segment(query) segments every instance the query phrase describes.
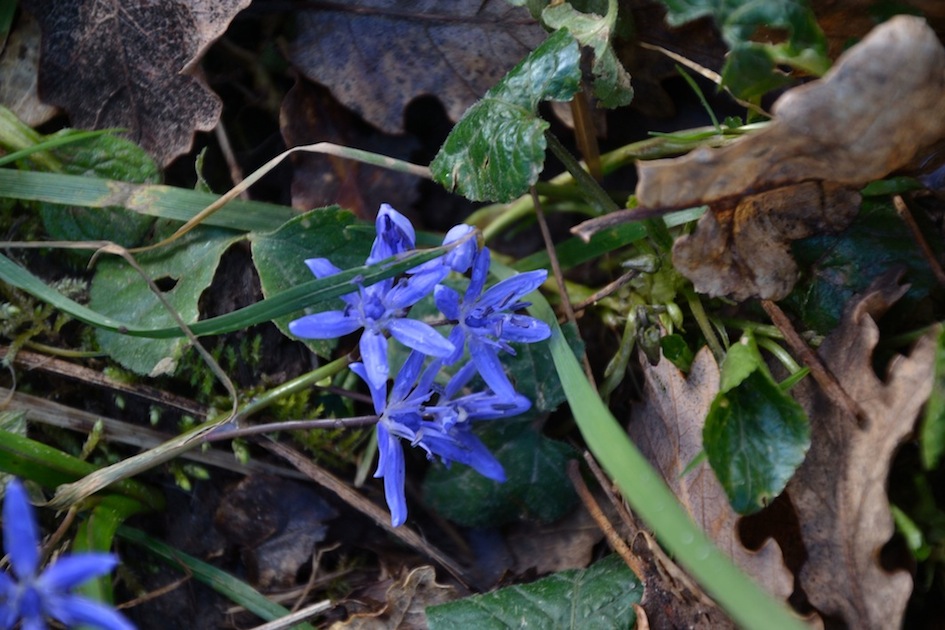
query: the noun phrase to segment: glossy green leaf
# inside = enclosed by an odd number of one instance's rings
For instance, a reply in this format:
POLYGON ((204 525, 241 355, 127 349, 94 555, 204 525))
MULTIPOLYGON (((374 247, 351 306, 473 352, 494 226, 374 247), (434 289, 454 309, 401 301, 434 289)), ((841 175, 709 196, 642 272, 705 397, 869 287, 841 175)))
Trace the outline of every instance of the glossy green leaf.
POLYGON ((752 338, 746 336, 741 342, 732 346, 722 364, 720 391, 711 405, 703 431, 703 441, 708 460, 725 491, 733 508, 739 513, 746 514, 760 510, 781 492, 802 462, 810 445, 810 428, 806 413, 770 376, 752 338))
MULTIPOLYGON (((310 211, 289 221, 274 232, 251 235, 252 255, 260 280, 264 296, 268 298, 311 280, 313 275, 303 261, 310 258, 327 258, 339 269, 348 269, 362 265, 370 251, 373 235, 367 230, 347 229, 357 221, 351 213, 335 206, 310 211)), ((310 347, 320 355, 327 356, 335 344, 335 340, 309 340, 310 347)), ((287 323, 303 313, 297 312, 276 317, 273 321, 282 332, 288 335, 287 323)), ((322 303, 316 310, 340 307, 341 302, 336 300, 334 304, 322 303)))
MULTIPOLYGON (((855 221, 841 234, 825 234, 793 242, 792 253, 804 271, 800 281, 786 300, 786 305, 799 316, 805 326, 823 334, 838 326, 845 307, 855 295, 864 291, 874 279, 896 267, 904 269, 903 281, 910 285, 909 291, 884 317, 884 324, 895 325, 896 320, 910 317, 938 285, 911 234, 887 198, 864 199, 855 221)), ((917 214, 917 222, 923 218, 917 214)))
MULTIPOLYGON (((77 143, 66 144, 55 149, 52 154, 61 161, 63 172, 68 174, 136 183, 157 183, 160 179, 160 172, 151 157, 131 141, 113 135, 99 135, 77 143)), ((126 247, 137 245, 155 220, 151 217, 130 211, 116 205, 95 209, 78 206, 66 206, 42 202, 40 212, 45 228, 53 240, 94 241, 107 240, 126 247)), ((56 135, 70 136, 74 131, 65 130, 56 135)), ((91 254, 84 254, 85 259, 91 254)))
POLYGON ((579 12, 568 3, 563 3, 547 7, 542 14, 542 20, 548 26, 554 29, 566 28, 582 45, 593 49, 594 55, 592 70, 595 77, 593 85, 594 94, 602 106, 612 108, 628 105, 634 99, 630 76, 617 57, 611 43, 617 22, 618 6, 617 0, 609 0, 606 15, 579 12))
POLYGON ((660 344, 663 356, 670 361, 683 372, 688 372, 694 359, 694 355, 688 344, 682 336, 678 334, 673 334, 661 337, 660 344))
POLYGON ((935 358, 935 373, 931 395, 926 405, 926 409, 919 434, 919 442, 922 462, 927 471, 937 467, 945 450, 945 328, 939 335, 935 358))
POLYGON ((544 134, 549 125, 537 116, 537 105, 544 100, 568 101, 580 88, 580 52, 576 41, 566 30, 556 32, 511 71, 477 103, 467 111, 451 132, 430 167, 435 181, 471 200, 510 201, 524 193, 535 183, 543 167, 546 145, 544 134))
POLYGON ((461 628, 474 628, 482 630, 496 630, 527 627, 584 630, 632 629, 636 620, 633 604, 640 603, 644 588, 620 557, 615 554, 603 559, 586 569, 559 572, 532 583, 507 587, 491 593, 476 596, 425 609, 430 630, 461 628))
MULTIPOLYGON (((164 298, 185 323, 198 319, 200 296, 212 281, 221 257, 227 248, 245 236, 229 230, 199 227, 187 234, 169 248, 142 254, 136 260, 148 276, 156 283, 164 298)), ((176 320, 141 276, 123 258, 111 257, 100 262, 90 288, 90 308, 105 316, 153 328, 175 327, 176 320)), ((184 338, 160 339, 133 338, 106 330, 97 330, 97 337, 101 348, 126 368, 141 374, 161 375, 174 372, 177 362, 189 342, 184 338)))
MULTIPOLYGON (((500 355, 510 377, 515 385, 516 390, 531 400, 533 405, 532 410, 536 413, 547 413, 555 410, 566 398, 552 360, 548 344, 544 342, 530 344, 514 344, 516 355, 500 355)), ((566 324, 561 328, 576 357, 580 357, 583 352, 583 343, 575 326, 566 324)))
POLYGON ((448 468, 439 464, 431 468, 424 481, 424 493, 426 501, 441 514, 464 526, 495 526, 522 519, 550 522, 563 516, 575 505, 576 497, 566 473, 566 463, 577 456, 573 448, 566 444, 547 438, 529 421, 510 420, 478 423, 476 433, 504 467, 507 479, 504 483, 495 482, 482 476, 470 467, 455 464, 448 468))

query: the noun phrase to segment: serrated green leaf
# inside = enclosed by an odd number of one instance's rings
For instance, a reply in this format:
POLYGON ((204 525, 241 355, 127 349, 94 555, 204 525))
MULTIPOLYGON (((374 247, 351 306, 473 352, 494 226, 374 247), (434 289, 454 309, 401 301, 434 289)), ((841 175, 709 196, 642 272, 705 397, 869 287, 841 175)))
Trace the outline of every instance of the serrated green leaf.
POLYGON ((592 630, 626 629, 633 627, 636 620, 633 604, 639 603, 643 594, 643 586, 618 555, 612 555, 599 561, 587 569, 559 572, 530 584, 507 587, 491 593, 476 596, 425 609, 430 630, 461 628, 474 628, 482 630, 495 630, 526 627, 592 630))
MULTIPOLYGON (((149 155, 129 140, 111 135, 101 135, 58 147, 52 152, 62 164, 62 173, 137 183, 156 183, 160 181, 160 171, 149 155)), ((94 241, 107 240, 126 247, 137 245, 154 222, 153 218, 115 206, 98 209, 42 203, 39 207, 42 220, 47 231, 53 240, 94 241)), ((65 130, 49 137, 53 141, 59 136, 74 134, 74 130, 65 130)), ((86 259, 91 254, 82 253, 86 259)))
POLYGON ((504 467, 507 479, 503 484, 481 476, 468 466, 454 465, 449 468, 438 464, 431 468, 424 481, 424 493, 426 501, 441 514, 464 526, 495 526, 521 519, 549 522, 564 516, 575 504, 576 496, 566 474, 566 463, 577 456, 569 445, 544 437, 531 422, 519 420, 504 420, 478 424, 476 433, 504 467))
POLYGON ((583 13, 576 10, 568 2, 548 7, 542 12, 542 20, 548 26, 555 29, 567 28, 581 45, 591 47, 594 51, 594 59, 592 71, 595 76, 593 87, 595 96, 603 107, 612 108, 628 105, 633 99, 633 90, 631 86, 631 77, 618 59, 611 43, 617 21, 618 5, 617 0, 609 0, 606 15, 602 16, 592 13, 583 13))
POLYGON ((566 30, 556 32, 511 71, 477 103, 468 110, 454 128, 430 166, 434 181, 475 201, 509 201, 525 193, 537 180, 543 166, 546 144, 544 134, 549 124, 538 117, 537 106, 543 100, 569 100, 580 88, 580 52, 576 41, 566 30))
POLYGON ((768 373, 753 341, 749 338, 748 342, 733 345, 723 362, 720 390, 710 408, 703 431, 703 444, 709 462, 728 496, 733 509, 742 514, 758 511, 781 492, 802 462, 810 445, 809 421, 803 409, 775 383, 768 373))
MULTIPOLYGON (((143 254, 136 260, 144 271, 162 290, 163 296, 185 322, 196 321, 199 311, 198 305, 201 294, 210 285, 222 255, 230 245, 245 237, 232 231, 218 228, 198 227, 180 239, 171 247, 143 254)), ((100 262, 90 288, 90 308, 104 316, 153 328, 176 326, 175 320, 141 276, 122 258, 108 258, 100 262)), ((185 338, 163 339, 135 338, 101 329, 96 331, 101 348, 126 368, 138 373, 155 375, 173 372, 177 361, 189 342, 185 338)))
POLYGON ((922 463, 926 470, 931 470, 937 467, 945 450, 945 328, 939 335, 935 358, 935 373, 932 390, 926 408, 919 435, 919 441, 922 463))
MULTIPOLYGON (((369 254, 373 237, 371 232, 364 230, 350 230, 346 228, 356 223, 356 218, 349 212, 336 207, 327 207, 310 211, 287 222, 274 232, 250 235, 254 263, 258 272, 264 296, 268 298, 313 279, 312 273, 303 262, 310 258, 327 258, 336 266, 344 270, 362 265, 369 254)), ((308 345, 321 356, 328 356, 335 344, 335 340, 309 340, 308 345)), ((273 320, 276 325, 284 334, 289 335, 287 324, 302 313, 283 315, 273 320)), ((339 299, 335 304, 323 304, 321 310, 338 307, 341 303, 339 299)))
POLYGON ((909 292, 883 317, 886 324, 911 315, 922 301, 926 300, 937 283, 910 232, 887 198, 864 199, 854 222, 844 231, 836 235, 824 234, 792 243, 792 252, 801 267, 807 269, 785 303, 798 315, 805 327, 824 334, 838 326, 845 307, 854 296, 864 291, 875 278, 897 266, 905 268, 904 280, 910 284, 909 292))

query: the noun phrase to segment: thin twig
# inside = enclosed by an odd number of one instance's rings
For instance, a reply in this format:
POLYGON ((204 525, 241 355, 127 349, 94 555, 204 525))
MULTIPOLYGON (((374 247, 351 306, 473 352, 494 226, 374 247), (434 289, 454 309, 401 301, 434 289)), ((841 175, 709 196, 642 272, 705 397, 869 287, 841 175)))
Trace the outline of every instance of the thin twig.
MULTIPOLYGON (((556 253, 554 244, 539 197, 534 186, 531 186, 531 193, 537 220, 549 258, 553 274, 558 285, 563 309, 568 322, 576 327, 577 323, 574 311, 572 308, 564 277, 556 253)), ((587 378, 591 384, 596 390, 596 384, 586 352, 582 352, 582 360, 587 378)))
POLYGON ((285 628, 289 628, 298 623, 325 612, 331 608, 332 604, 330 600, 323 600, 312 605, 267 623, 255 627, 251 630, 281 630, 285 628))
POLYGON ((567 473, 579 497, 613 549, 624 561, 641 583, 644 583, 644 575, 643 567, 628 545, 617 532, 607 518, 581 476, 580 465, 576 459, 568 462, 567 473))
MULTIPOLYGON (((224 126, 221 120, 214 129, 214 134, 225 161, 227 163, 231 179, 236 186, 243 181, 243 172, 236 158, 224 126)), ((243 190, 240 194, 240 197, 245 200, 249 199, 248 191, 243 190)))
POLYGON ((907 205, 900 195, 893 195, 893 202, 898 214, 910 230, 913 236, 928 264, 933 274, 940 285, 945 286, 945 272, 937 257, 926 240, 907 205))
POLYGON ((224 429, 222 425, 214 431, 209 433, 203 437, 203 441, 212 442, 281 431, 324 429, 339 429, 369 426, 376 424, 378 420, 378 415, 370 415, 345 418, 297 420, 267 423, 232 429, 224 429))
POLYGON ((810 369, 811 374, 827 397, 836 405, 851 415, 862 425, 867 421, 867 416, 859 404, 853 400, 814 352, 801 337, 787 316, 776 303, 770 300, 762 300, 761 304, 773 323, 782 333, 786 342, 794 353, 800 358, 802 364, 810 369))
POLYGON ((594 304, 604 298, 612 294, 627 284, 640 273, 636 269, 625 273, 588 297, 581 301, 573 305, 573 311, 577 313, 594 304))

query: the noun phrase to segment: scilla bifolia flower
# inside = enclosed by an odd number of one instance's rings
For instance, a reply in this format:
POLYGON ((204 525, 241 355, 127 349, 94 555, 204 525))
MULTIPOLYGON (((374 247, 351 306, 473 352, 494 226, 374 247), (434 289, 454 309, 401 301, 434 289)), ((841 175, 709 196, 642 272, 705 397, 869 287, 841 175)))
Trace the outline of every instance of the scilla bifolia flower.
POLYGON ((7 484, 2 512, 3 545, 11 566, 13 576, 0 572, 0 627, 11 628, 20 620, 23 630, 35 630, 47 628, 46 619, 53 618, 68 627, 83 625, 99 628, 122 630, 134 629, 133 625, 119 613, 110 607, 71 593, 74 588, 91 579, 110 573, 119 561, 114 555, 102 553, 85 553, 62 556, 40 573, 39 532, 35 517, 24 488, 18 480, 14 479, 7 484))
MULTIPOLYGON (((501 482, 506 479, 501 465, 472 431, 471 422, 516 416, 531 408, 530 400, 516 392, 499 358, 499 351, 515 354, 510 343, 532 343, 548 339, 551 330, 544 322, 517 312, 529 305, 521 299, 545 281, 546 270, 518 274, 486 289, 491 253, 472 239, 474 228, 458 224, 447 233, 443 244, 457 243, 446 255, 413 268, 399 278, 382 281, 341 297, 346 308, 304 316, 288 324, 291 332, 300 338, 336 338, 364 328, 359 344, 361 361, 350 366, 367 384, 379 419, 376 428, 380 459, 375 476, 384 479, 385 494, 394 527, 405 522, 407 511, 404 489, 405 461, 402 440, 427 452, 428 458, 468 465, 486 477, 501 482), (432 293, 437 307, 453 327, 448 339, 428 324, 408 317, 411 307, 432 293), (388 335, 412 350, 388 392, 388 335), (451 271, 463 274, 471 268, 471 279, 463 297, 441 283, 451 271), (457 366, 467 347, 472 360, 455 370, 444 388, 434 381, 445 366, 457 366), (463 393, 477 371, 488 388, 484 391, 463 393)), ((414 248, 416 234, 408 219, 384 203, 376 221, 377 234, 367 263, 371 265, 414 248)), ((305 261, 318 279, 341 272, 325 258, 305 261)))

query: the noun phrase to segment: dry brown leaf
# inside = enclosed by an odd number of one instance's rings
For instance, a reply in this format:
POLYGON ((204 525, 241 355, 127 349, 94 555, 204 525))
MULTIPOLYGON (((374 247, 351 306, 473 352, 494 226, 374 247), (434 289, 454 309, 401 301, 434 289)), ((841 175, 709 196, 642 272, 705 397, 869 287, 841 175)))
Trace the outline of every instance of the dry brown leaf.
POLYGON ((791 241, 826 231, 837 232, 847 227, 858 211, 860 195, 851 189, 826 183, 808 182, 741 198, 734 209, 715 204, 699 221, 695 233, 678 238, 673 247, 673 261, 677 270, 692 281, 696 290, 711 296, 728 295, 737 300, 744 300, 754 296, 778 301, 789 294, 797 281, 798 269, 790 251, 791 241))
POLYGON ((602 540, 603 534, 586 509, 580 507, 564 518, 554 522, 545 524, 530 522, 522 522, 510 527, 506 535, 506 541, 515 564, 509 569, 511 573, 520 575, 531 569, 540 575, 574 569, 586 569, 592 562, 594 546, 602 540))
POLYGON ((936 331, 922 337, 909 356, 898 356, 890 363, 885 380, 878 378, 872 368, 872 356, 880 334, 874 320, 906 292, 891 275, 879 280, 846 314, 840 326, 824 342, 818 353, 840 384, 864 409, 868 419, 864 427, 857 426, 856 419, 835 408, 816 386, 807 379, 796 387, 793 394, 811 418, 811 447, 804 462, 787 488, 798 515, 802 537, 808 556, 798 578, 812 605, 827 615, 842 617, 849 628, 900 628, 913 581, 906 571, 887 572, 880 566, 879 553, 893 534, 894 527, 885 486, 894 452, 912 432, 917 414, 931 392, 936 331))
POLYGON ((62 107, 69 115, 73 126, 91 129, 122 128, 163 166, 190 149, 195 131, 208 131, 216 125, 221 111, 221 102, 199 78, 189 74, 206 49, 223 31, 235 15, 249 4, 251 0, 177 0, 165 2, 123 1, 35 0, 26 6, 39 21, 43 32, 41 65, 39 79, 40 95, 44 102, 62 107))
POLYGON ((703 348, 696 356, 687 377, 665 357, 655 367, 642 360, 645 377, 644 403, 635 407, 628 429, 630 436, 647 458, 659 471, 687 511, 718 547, 771 594, 785 601, 793 591, 793 576, 784 563, 780 547, 770 538, 758 551, 751 551, 742 545, 737 532, 739 516, 731 509, 727 496, 707 462, 703 462, 684 474, 688 466, 702 452, 702 430, 710 406, 719 388, 720 371, 708 348, 703 348))
POLYGON ((846 52, 823 78, 788 91, 773 105, 774 121, 765 129, 720 149, 700 149, 680 158, 638 163, 640 180, 635 193, 641 206, 653 209, 686 208, 810 180, 823 180, 855 186, 877 179, 907 164, 920 149, 945 136, 945 117, 938 115, 945 101, 945 50, 923 19, 910 16, 898 16, 876 27, 864 40, 846 52))
POLYGON ((56 115, 58 109, 40 102, 37 92, 38 73, 40 52, 40 29, 36 20, 30 14, 23 12, 18 18, 4 45, 0 46, 0 78, 0 104, 8 108, 25 124, 31 127, 39 126, 56 115))
POLYGON ((331 626, 331 630, 421 630, 427 627, 425 612, 426 607, 449 602, 457 597, 454 587, 438 584, 435 579, 435 570, 430 566, 422 566, 409 571, 387 589, 385 606, 376 612, 357 614, 342 622, 336 622, 331 626))
POLYGON ((385 132, 395 134, 403 132, 403 111, 410 101, 421 95, 434 95, 443 103, 450 118, 455 121, 508 71, 545 38, 545 32, 524 9, 512 7, 503 0, 455 0, 448 2, 433 0, 359 0, 355 2, 299 12, 297 19, 299 34, 290 51, 291 60, 306 77, 328 87, 339 101, 385 132))
MULTIPOLYGON (((338 157, 323 155, 300 154, 293 156, 292 206, 303 211, 336 203, 350 210, 363 219, 372 221, 381 203, 394 199, 402 207, 409 207, 418 197, 418 180, 415 176, 338 157)), ((287 146, 298 146, 322 142, 329 142, 379 153, 390 157, 408 160, 419 145, 415 138, 402 136, 396 137, 383 134, 366 124, 334 101, 325 89, 301 80, 285 95, 280 112, 280 127, 287 146)))
POLYGON ((731 295, 739 301, 754 296, 778 301, 792 291, 798 271, 789 251, 790 241, 822 231, 843 229, 855 215, 859 199, 852 189, 907 165, 919 151, 945 136, 945 117, 935 115, 945 103, 945 50, 924 20, 910 16, 898 16, 875 28, 861 43, 847 51, 822 79, 788 91, 774 105, 775 118, 765 129, 719 149, 700 148, 681 158, 639 162, 638 202, 649 214, 710 203, 710 212, 701 219, 695 233, 676 242, 673 259, 679 271, 693 281, 697 290, 714 296, 731 295))

